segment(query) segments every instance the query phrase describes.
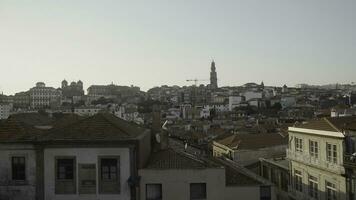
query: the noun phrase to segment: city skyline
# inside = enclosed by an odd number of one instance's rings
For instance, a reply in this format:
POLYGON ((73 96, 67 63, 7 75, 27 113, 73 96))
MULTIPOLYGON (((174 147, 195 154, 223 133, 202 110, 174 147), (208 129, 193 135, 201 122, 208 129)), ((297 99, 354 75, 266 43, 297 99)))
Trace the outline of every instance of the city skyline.
POLYGON ((342 83, 351 83, 356 70, 354 66, 356 61, 352 54, 356 49, 354 36, 356 32, 354 23, 356 3, 352 1, 335 2, 315 1, 284 2, 275 0, 267 2, 255 1, 228 1, 223 4, 211 1, 181 2, 166 2, 160 1, 144 3, 106 1, 100 4, 93 1, 59 2, 51 1, 31 3, 27 2, 1 1, 0 6, 0 67, 2 74, 0 81, 0 91, 9 94, 27 90, 39 81, 45 82, 47 86, 59 87, 62 80, 83 80, 85 88, 94 84, 137 85, 144 91, 155 86, 166 85, 191 85, 185 79, 209 79, 211 59, 215 59, 219 86, 235 86, 250 82, 263 82, 267 85, 281 86, 285 84, 292 86, 301 83, 315 84, 342 83), (136 18, 130 17, 134 13, 136 18))

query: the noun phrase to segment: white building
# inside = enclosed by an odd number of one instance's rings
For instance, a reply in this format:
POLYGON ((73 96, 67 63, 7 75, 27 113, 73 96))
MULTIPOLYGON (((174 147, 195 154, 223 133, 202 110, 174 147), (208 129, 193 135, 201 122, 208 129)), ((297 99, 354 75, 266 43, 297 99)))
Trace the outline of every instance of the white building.
POLYGON ((60 98, 61 94, 60 91, 52 87, 46 87, 44 82, 38 82, 35 87, 34 87, 29 90, 30 100, 30 105, 32 109, 36 109, 54 107, 59 106, 60 102, 60 98))
POLYGON ((231 111, 235 108, 239 106, 239 104, 243 101, 243 97, 241 96, 230 96, 229 99, 229 111, 231 111))
POLYGON ((283 109, 295 106, 296 104, 296 98, 292 96, 283 96, 285 97, 281 97, 281 101, 280 101, 282 108, 283 109))
POLYGON ((81 116, 92 116, 99 113, 102 109, 98 107, 79 107, 74 109, 74 113, 81 116))
POLYGON ((7 119, 10 115, 10 113, 12 109, 12 105, 10 104, 0 104, 0 119, 7 119))
MULTIPOLYGON (((289 147, 287 150, 287 157, 290 161, 290 172, 292 179, 291 184, 289 188, 291 197, 295 199, 320 199, 343 200, 347 199, 347 192, 344 163, 344 148, 345 130, 343 130, 344 124, 348 124, 348 120, 345 118, 322 118, 324 119, 315 120, 293 127, 289 127, 289 147)), ((353 123, 355 126, 355 121, 353 123)))
POLYGON ((24 125, 23 121, 12 116, 0 126, 0 199, 23 200, 85 200, 89 199, 112 200, 117 199, 128 200, 135 199, 135 191, 138 187, 137 169, 143 167, 149 157, 151 150, 151 136, 149 130, 134 125, 109 114, 100 114, 84 119, 70 120, 62 119, 59 126, 52 124, 37 127, 36 123, 24 125), (35 136, 41 133, 41 138, 35 136))
POLYGON ((243 97, 244 96, 246 101, 250 100, 251 99, 259 99, 263 98, 263 92, 255 91, 245 91, 247 92, 243 93, 243 97))

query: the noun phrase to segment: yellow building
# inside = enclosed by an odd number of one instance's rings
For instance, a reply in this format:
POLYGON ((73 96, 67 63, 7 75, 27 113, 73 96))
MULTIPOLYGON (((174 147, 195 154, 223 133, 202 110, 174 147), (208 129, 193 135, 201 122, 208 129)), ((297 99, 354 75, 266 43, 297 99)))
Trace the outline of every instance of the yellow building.
POLYGON ((326 118, 315 120, 292 127, 289 127, 289 147, 287 150, 287 157, 290 161, 290 170, 291 180, 289 190, 290 196, 294 199, 315 199, 340 200, 349 199, 349 192, 347 189, 345 168, 344 167, 344 155, 346 151, 346 145, 345 144, 346 138, 354 137, 354 128, 356 121, 356 117, 346 117, 342 118, 326 118))

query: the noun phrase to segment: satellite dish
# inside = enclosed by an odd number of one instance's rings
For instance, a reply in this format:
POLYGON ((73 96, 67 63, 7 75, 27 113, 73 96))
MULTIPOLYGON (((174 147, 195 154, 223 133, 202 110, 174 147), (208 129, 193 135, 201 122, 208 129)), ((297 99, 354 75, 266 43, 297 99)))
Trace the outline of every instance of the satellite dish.
POLYGON ((158 132, 155 136, 157 143, 160 143, 161 142, 161 138, 159 133, 158 132))

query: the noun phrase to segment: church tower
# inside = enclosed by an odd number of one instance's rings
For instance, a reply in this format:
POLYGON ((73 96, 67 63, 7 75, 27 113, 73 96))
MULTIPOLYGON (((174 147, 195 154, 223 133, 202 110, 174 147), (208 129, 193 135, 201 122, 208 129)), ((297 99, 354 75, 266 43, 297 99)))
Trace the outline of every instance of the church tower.
POLYGON ((213 90, 214 89, 218 88, 217 79, 217 74, 214 59, 211 64, 210 80, 210 86, 213 90))

